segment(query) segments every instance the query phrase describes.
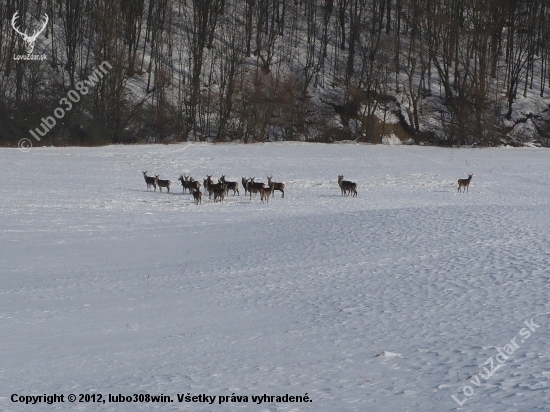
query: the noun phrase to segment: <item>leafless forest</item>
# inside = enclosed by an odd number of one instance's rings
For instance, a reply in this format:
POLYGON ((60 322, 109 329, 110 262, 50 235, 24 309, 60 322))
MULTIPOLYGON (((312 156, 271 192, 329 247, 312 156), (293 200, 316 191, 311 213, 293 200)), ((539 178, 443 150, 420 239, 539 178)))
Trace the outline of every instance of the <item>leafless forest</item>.
POLYGON ((164 143, 186 141, 242 141, 304 140, 328 142, 349 139, 380 144, 387 135, 408 143, 444 145, 550 143, 550 0, 120 0, 0 0, 0 145, 14 146, 32 130, 42 130, 40 145, 97 145, 117 143, 164 143), (22 33, 30 35, 45 24, 31 53, 45 56, 44 60, 19 60, 15 56, 29 54, 22 33), (82 93, 82 85, 98 73, 96 68, 105 60, 111 67, 82 93), (43 121, 59 107, 65 107, 65 115, 48 128, 43 121), (73 91, 74 98, 70 111, 59 101, 73 91))

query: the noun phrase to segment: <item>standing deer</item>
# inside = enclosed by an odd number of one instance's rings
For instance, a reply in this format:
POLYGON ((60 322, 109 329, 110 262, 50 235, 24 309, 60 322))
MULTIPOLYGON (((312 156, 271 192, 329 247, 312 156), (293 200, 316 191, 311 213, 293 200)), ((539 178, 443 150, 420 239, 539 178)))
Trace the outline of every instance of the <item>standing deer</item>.
POLYGON ((245 178, 245 177, 242 177, 242 185, 245 190, 245 195, 247 194, 248 188, 247 190, 248 180, 250 180, 245 178))
POLYGON ((268 186, 269 187, 266 187, 260 188, 261 203, 264 203, 264 199, 268 202, 269 202, 269 198, 272 193, 272 188, 268 186))
POLYGON ((338 179, 338 183, 341 189, 342 196, 348 196, 350 192, 354 192, 354 196, 358 195, 357 194, 356 187, 357 189, 357 184, 353 182, 343 180, 344 176, 339 174, 338 179))
POLYGON ((151 186, 154 186, 154 190, 156 191, 156 182, 154 177, 148 177, 147 175, 147 171, 144 172, 142 171, 144 177, 147 185, 147 191, 149 191, 151 186))
POLYGON ((163 187, 167 188, 168 194, 170 191, 170 187, 171 181, 169 180, 161 180, 159 179, 159 175, 155 175, 155 182, 159 187, 160 192, 162 192, 162 187, 163 187))
POLYGON ((209 199, 210 199, 215 190, 219 190, 223 187, 225 191, 225 185, 221 184, 223 183, 214 184, 211 178, 213 176, 211 175, 207 175, 207 179, 205 181, 205 189, 208 190, 209 194, 209 199))
POLYGON ((219 198, 222 203, 224 200, 227 189, 225 184, 221 183, 223 184, 219 184, 211 185, 213 193, 214 193, 214 200, 215 204, 219 198), (222 187, 217 187, 220 186, 222 187))
POLYGON ((184 175, 182 176, 178 179, 181 183, 183 188, 183 193, 185 193, 186 189, 189 189, 190 191, 189 182, 189 177, 184 175))
POLYGON ((212 184, 212 175, 206 175, 206 179, 204 179, 203 186, 204 186, 204 190, 208 190, 208 186, 211 182, 212 184))
POLYGON ((458 192, 462 191, 461 190, 462 187, 463 189, 463 193, 469 189, 469 185, 473 176, 473 174, 468 174, 468 179, 459 179, 458 182, 458 192))
POLYGON ((197 204, 198 205, 202 200, 202 192, 201 192, 197 189, 190 189, 192 190, 192 194, 196 205, 197 204))
POLYGON ((247 185, 247 189, 250 194, 250 200, 252 196, 252 193, 260 193, 260 189, 264 189, 265 187, 265 183, 258 183, 254 182, 255 178, 255 177, 249 179, 247 185))
POLYGON ((274 198, 274 191, 277 190, 281 191, 282 193, 282 198, 284 198, 284 190, 285 186, 284 183, 280 183, 274 182, 272 180, 272 176, 269 176, 267 177, 268 181, 268 185, 271 189, 272 195, 274 198))
POLYGON ((190 176, 189 175, 188 186, 190 191, 194 190, 192 189, 199 191, 201 186, 200 182, 195 180, 190 176))
POLYGON ((225 180, 225 175, 222 175, 218 182, 226 185, 226 190, 228 195, 229 190, 233 190, 233 196, 234 196, 236 191, 239 196, 240 196, 238 188, 238 182, 229 182, 225 180))

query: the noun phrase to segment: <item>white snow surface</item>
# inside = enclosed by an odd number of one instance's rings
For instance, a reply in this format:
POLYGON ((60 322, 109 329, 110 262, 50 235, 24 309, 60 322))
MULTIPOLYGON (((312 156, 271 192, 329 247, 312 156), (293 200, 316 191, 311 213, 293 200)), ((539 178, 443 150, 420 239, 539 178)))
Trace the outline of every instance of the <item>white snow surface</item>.
POLYGON ((16 149, 0 149, 1 184, 0 211, 0 410, 5 411, 341 411, 541 411, 550 408, 549 291, 550 267, 550 150, 531 148, 457 149, 405 146, 281 143, 245 145, 182 144, 91 148, 34 148, 26 154, 16 149), (64 403, 27 405, 10 401, 11 395, 55 394, 131 394, 170 395, 172 403, 64 403), (197 207, 176 181, 185 172, 202 181, 207 174, 239 181, 240 196, 229 196, 223 204, 204 199, 197 207), (279 192, 263 205, 258 196, 246 197, 240 183, 242 175, 265 182, 267 173, 286 184, 284 199, 279 192), (499 370, 478 385, 472 383, 483 364, 516 337, 519 346, 499 370), (179 403, 177 394, 248 395, 248 403, 179 403), (312 403, 252 403, 251 395, 306 395, 312 403), (173 181, 170 193, 147 192, 142 170, 173 181), (339 174, 358 183, 358 197, 342 197, 336 181, 339 174), (470 174, 474 174, 468 193, 457 193, 457 180, 470 174), (532 319, 540 326, 522 343, 519 332, 532 319), (450 396, 464 399, 465 384, 474 392, 461 407, 450 396))
POLYGON ((389 135, 385 136, 382 137, 382 144, 391 145, 401 145, 402 143, 400 139, 392 132, 389 135))

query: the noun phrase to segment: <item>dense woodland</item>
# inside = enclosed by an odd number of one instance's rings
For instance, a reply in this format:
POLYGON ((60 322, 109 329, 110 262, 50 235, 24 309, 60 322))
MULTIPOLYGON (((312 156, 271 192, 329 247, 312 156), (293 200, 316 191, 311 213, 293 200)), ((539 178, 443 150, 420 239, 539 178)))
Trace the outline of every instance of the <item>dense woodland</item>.
POLYGON ((60 100, 91 76, 104 60, 112 66, 43 138, 39 144, 70 145, 98 145, 115 143, 201 141, 239 141, 306 140, 327 142, 348 139, 377 143, 390 133, 403 141, 431 144, 469 144, 492 145, 508 142, 537 141, 547 146, 550 135, 550 0, 128 0, 0 0, 0 145, 15 145, 60 105, 60 100), (45 61, 16 60, 13 55, 26 54, 23 37, 15 31, 11 22, 18 11, 17 28, 30 34, 49 16, 45 29, 37 38, 33 54, 46 55, 45 61), (530 122, 533 135, 514 137, 511 132, 517 124, 530 122), (521 114, 516 106, 523 101, 521 114))

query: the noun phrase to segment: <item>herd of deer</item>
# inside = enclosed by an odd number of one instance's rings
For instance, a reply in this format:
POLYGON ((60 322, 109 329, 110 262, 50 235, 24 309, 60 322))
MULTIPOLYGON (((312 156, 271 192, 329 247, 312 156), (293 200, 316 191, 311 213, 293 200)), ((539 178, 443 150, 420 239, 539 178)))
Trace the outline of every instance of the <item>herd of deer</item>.
MULTIPOLYGON (((260 193, 261 202, 268 201, 270 196, 273 197, 276 190, 282 192, 282 198, 284 198, 284 183, 276 182, 272 182, 272 176, 267 176, 268 181, 267 186, 265 183, 255 182, 255 178, 242 178, 242 185, 245 191, 245 195, 250 194, 250 199, 252 199, 252 194, 260 193)), ((238 182, 227 181, 223 174, 216 184, 212 180, 212 175, 207 175, 203 182, 204 189, 208 191, 210 200, 214 195, 214 202, 223 202, 230 190, 240 196, 238 182)), ((200 191, 201 183, 190 176, 182 175, 178 180, 181 182, 184 195, 187 189, 192 195, 196 204, 202 203, 202 192, 200 191)), ((146 182, 148 192, 153 185, 155 192, 157 185, 162 193, 162 188, 166 188, 169 194, 171 180, 160 180, 158 174, 154 177, 147 176, 147 171, 142 172, 146 182)), ((357 183, 345 180, 343 175, 338 175, 338 182, 343 196, 357 197, 357 183)), ((467 179, 458 179, 458 192, 463 192, 468 191, 473 174, 469 174, 467 179)))
MULTIPOLYGON (((268 184, 255 182, 255 178, 242 178, 242 185, 245 191, 245 195, 249 193, 252 200, 252 194, 260 193, 261 202, 268 201, 270 196, 274 197, 274 192, 277 190, 281 192, 284 199, 284 183, 276 182, 272 181, 272 176, 267 176, 268 184)), ((210 200, 214 195, 214 202, 223 202, 230 190, 233 191, 233 196, 236 194, 240 196, 238 182, 227 181, 223 174, 216 184, 212 179, 212 175, 207 175, 203 182, 203 187, 208 192, 210 200)), ((181 183, 183 188, 184 195, 187 189, 192 194, 196 204, 202 203, 202 192, 200 191, 201 183, 190 176, 183 175, 178 179, 181 183)), ((146 182, 148 192, 153 187, 155 192, 157 185, 161 193, 163 187, 167 189, 169 194, 170 191, 171 180, 160 180, 158 174, 154 177, 147 176, 147 171, 142 172, 146 182)))

